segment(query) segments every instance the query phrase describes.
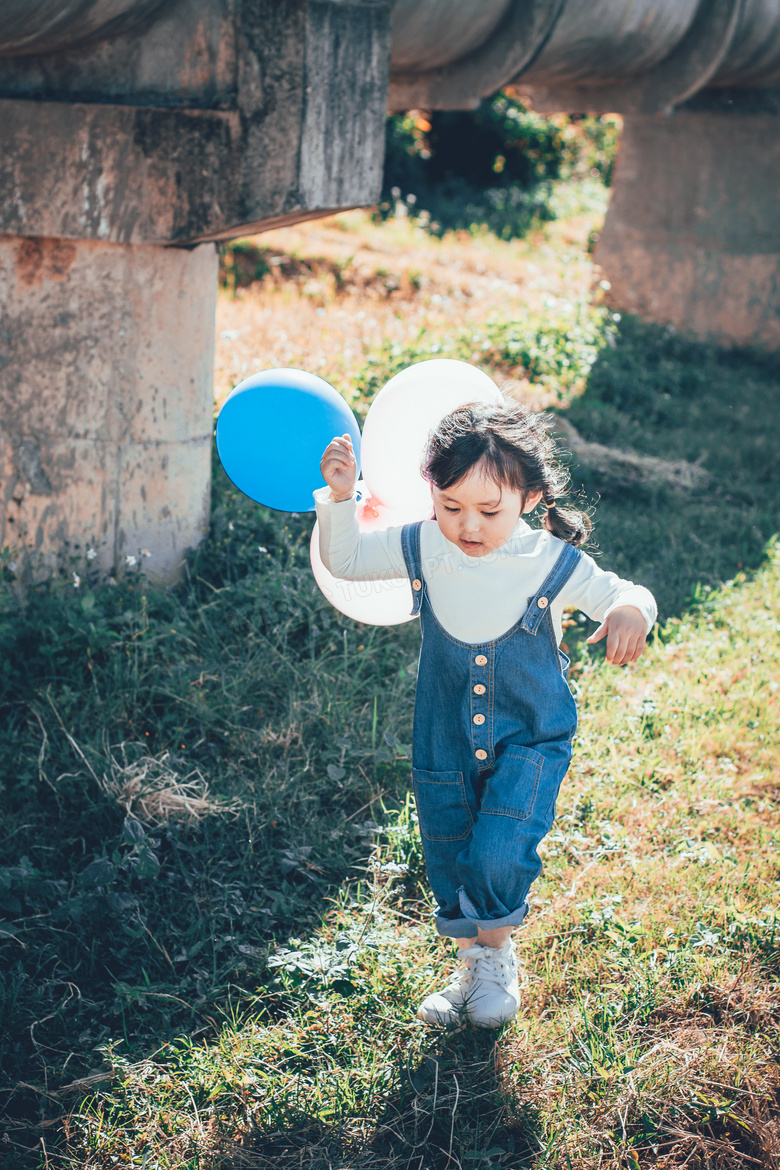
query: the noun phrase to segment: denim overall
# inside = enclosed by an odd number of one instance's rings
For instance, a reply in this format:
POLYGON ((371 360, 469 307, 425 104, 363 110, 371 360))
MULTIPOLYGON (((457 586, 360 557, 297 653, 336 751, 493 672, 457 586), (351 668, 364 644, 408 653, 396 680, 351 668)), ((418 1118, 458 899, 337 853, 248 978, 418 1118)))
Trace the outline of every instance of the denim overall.
POLYGON ((486 643, 472 644, 456 640, 441 627, 428 600, 420 553, 420 522, 403 527, 402 548, 413 591, 413 614, 421 615, 422 639, 414 718, 412 774, 428 878, 438 903, 436 923, 439 934, 457 938, 474 938, 478 927, 489 929, 519 925, 526 915, 528 890, 542 868, 536 847, 552 827, 557 794, 571 759, 571 741, 577 724, 576 707, 565 676, 569 661, 559 650, 549 607, 581 559, 577 549, 566 543, 547 578, 529 602, 524 616, 504 635, 486 643))

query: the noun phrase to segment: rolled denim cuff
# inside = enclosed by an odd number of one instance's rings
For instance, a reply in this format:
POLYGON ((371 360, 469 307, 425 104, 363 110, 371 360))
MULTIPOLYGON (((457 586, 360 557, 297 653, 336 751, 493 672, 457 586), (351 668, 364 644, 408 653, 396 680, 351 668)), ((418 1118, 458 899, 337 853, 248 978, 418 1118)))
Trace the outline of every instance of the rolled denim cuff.
POLYGON ((460 888, 459 893, 460 906, 463 916, 456 919, 447 919, 437 914, 435 922, 438 933, 446 937, 459 938, 475 938, 479 929, 486 931, 521 925, 529 910, 528 902, 524 901, 519 908, 500 918, 487 919, 478 917, 478 911, 466 894, 464 890, 460 888))
POLYGON ((436 928, 439 935, 456 939, 465 938, 476 938, 477 932, 477 928, 475 924, 466 918, 452 919, 448 919, 437 915, 435 919, 436 928))

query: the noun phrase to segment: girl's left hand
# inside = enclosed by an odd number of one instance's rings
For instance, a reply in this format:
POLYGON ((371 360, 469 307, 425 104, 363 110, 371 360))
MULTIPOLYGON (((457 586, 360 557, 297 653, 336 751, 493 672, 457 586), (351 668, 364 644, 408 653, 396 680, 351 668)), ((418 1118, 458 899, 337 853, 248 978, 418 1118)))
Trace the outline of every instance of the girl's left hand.
POLYGON ((645 647, 646 639, 646 621, 640 611, 632 606, 622 606, 613 610, 597 630, 587 639, 587 643, 595 643, 607 637, 606 661, 612 664, 622 666, 634 661, 640 657, 645 647))

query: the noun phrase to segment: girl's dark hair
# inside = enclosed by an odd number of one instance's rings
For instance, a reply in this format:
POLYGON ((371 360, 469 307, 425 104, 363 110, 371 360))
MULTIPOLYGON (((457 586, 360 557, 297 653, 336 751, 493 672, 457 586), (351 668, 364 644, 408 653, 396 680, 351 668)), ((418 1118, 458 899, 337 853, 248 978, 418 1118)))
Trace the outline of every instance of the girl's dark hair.
POLYGON ((558 499, 567 493, 570 477, 557 458, 555 444, 549 432, 553 420, 517 404, 495 406, 476 403, 455 410, 444 418, 430 435, 422 463, 422 475, 440 490, 445 490, 458 482, 475 467, 481 468, 490 480, 526 495, 541 490, 546 512, 542 525, 557 537, 574 545, 581 545, 589 536, 592 526, 589 515, 575 508, 559 504, 558 499))

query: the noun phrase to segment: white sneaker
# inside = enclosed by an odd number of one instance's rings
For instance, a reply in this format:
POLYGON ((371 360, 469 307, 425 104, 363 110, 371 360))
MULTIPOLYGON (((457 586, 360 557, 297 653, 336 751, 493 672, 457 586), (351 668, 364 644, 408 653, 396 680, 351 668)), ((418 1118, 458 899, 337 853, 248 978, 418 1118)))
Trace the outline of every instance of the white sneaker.
MULTIPOLYGON (((471 971, 465 965, 456 972, 451 983, 446 986, 442 991, 433 993, 426 997, 420 1005, 417 1014, 424 1022, 435 1024, 457 1023, 462 1019, 465 1000, 471 985, 472 977, 471 971)), ((472 948, 467 952, 461 952, 461 954, 471 953, 472 948)))
POLYGON ((465 1003, 466 1011, 471 1022, 478 1026, 488 1028, 497 1027, 511 1019, 518 1011, 520 1004, 520 997, 517 962, 514 941, 510 938, 500 949, 476 945, 462 953, 462 957, 469 958, 471 979, 465 1003))
POLYGON ((418 1017, 429 1023, 444 1024, 458 1022, 465 1014, 474 1025, 487 1028, 498 1027, 513 1017, 519 1009, 520 997, 515 947, 510 938, 501 949, 486 947, 477 944, 461 952, 460 958, 470 960, 470 966, 461 968, 447 987, 426 997, 418 1009, 418 1017))

